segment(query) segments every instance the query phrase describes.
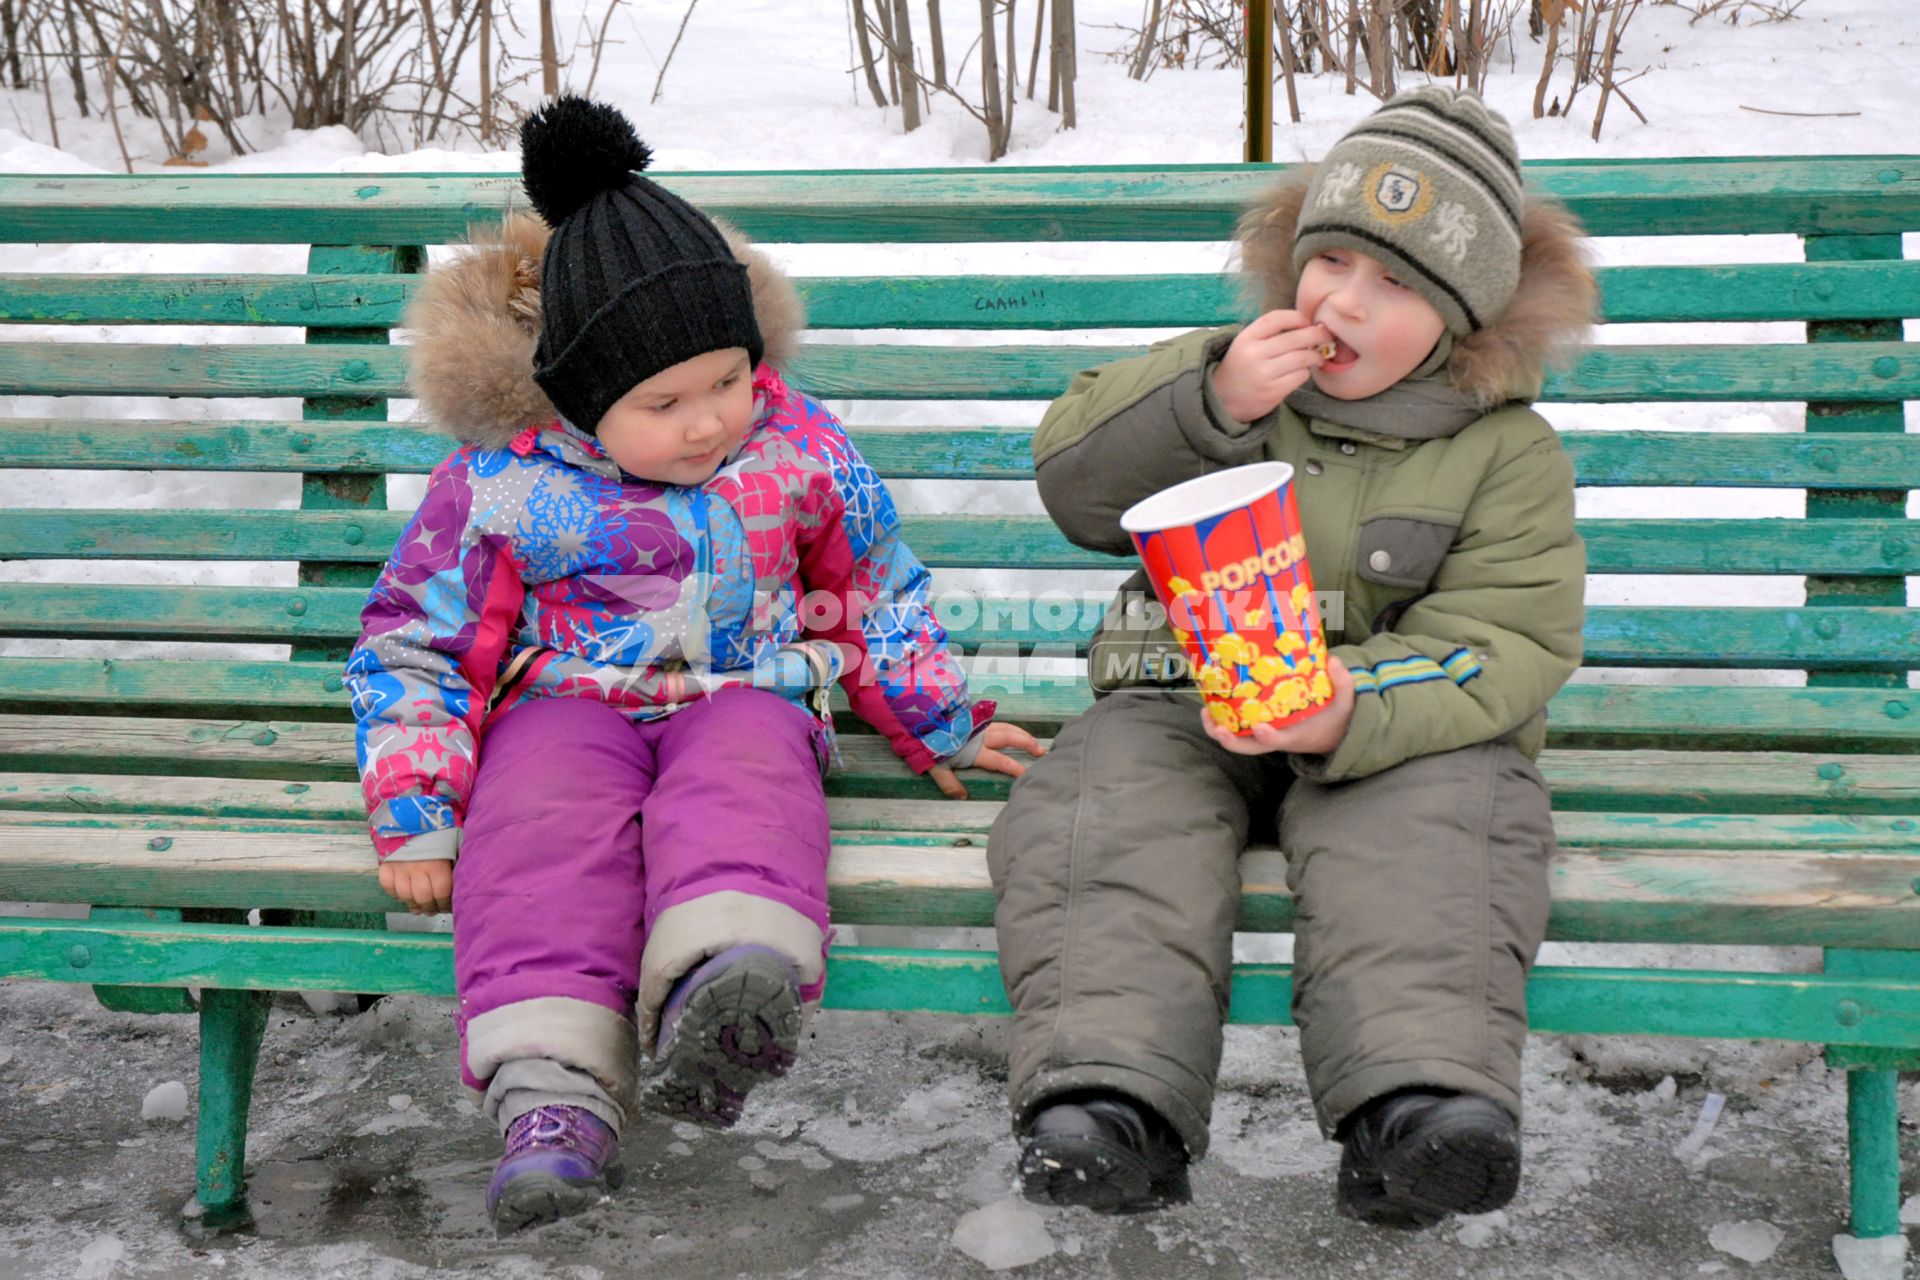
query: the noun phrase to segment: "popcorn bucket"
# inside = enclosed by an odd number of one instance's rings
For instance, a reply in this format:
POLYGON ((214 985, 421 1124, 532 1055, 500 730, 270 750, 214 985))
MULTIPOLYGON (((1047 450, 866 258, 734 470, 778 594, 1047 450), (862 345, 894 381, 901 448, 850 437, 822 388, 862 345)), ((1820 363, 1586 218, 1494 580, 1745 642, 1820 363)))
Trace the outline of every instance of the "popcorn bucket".
POLYGON ((1170 488, 1137 503, 1123 514, 1120 525, 1131 535, 1201 693, 1209 716, 1231 731, 1244 736, 1261 723, 1282 727, 1313 715, 1333 700, 1323 628, 1318 611, 1288 463, 1264 462, 1209 474, 1170 488))

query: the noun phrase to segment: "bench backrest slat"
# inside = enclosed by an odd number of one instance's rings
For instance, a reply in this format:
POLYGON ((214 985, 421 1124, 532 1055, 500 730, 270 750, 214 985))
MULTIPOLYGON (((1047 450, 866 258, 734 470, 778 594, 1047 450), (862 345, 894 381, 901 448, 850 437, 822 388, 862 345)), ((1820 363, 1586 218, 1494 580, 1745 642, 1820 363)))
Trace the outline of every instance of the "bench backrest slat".
MULTIPOLYGON (((1597 665, 1701 667, 1905 670, 1920 643, 1920 611, 1885 607, 1785 607, 1590 606, 1585 631, 1588 661, 1597 665), (1713 632, 1713 645, 1703 649, 1701 631, 1713 632)), ((0 635, 248 643, 347 643, 358 637, 365 590, 347 587, 247 587, 0 583, 0 635)), ((991 593, 947 601, 938 611, 953 638, 970 653, 990 644, 1081 655, 1106 608, 1107 592, 1052 592, 1033 599, 991 593)))
MULTIPOLYGON (((147 510, 58 508, 43 510, 0 509, 0 559, 316 561, 377 565, 385 561, 410 515, 405 511, 147 510)), ((1819 573, 1852 578, 1920 572, 1920 530, 1904 519, 1776 520, 1772 519, 1619 519, 1580 520, 1591 573, 1726 574, 1819 573)), ((902 517, 903 534, 928 566, 1045 569, 1121 569, 1127 562, 1071 544, 1046 516, 909 514, 902 517)))
MULTIPOLYGON (((822 243, 955 243, 1227 239, 1240 212, 1278 179, 1287 166, 1119 167, 657 174, 660 183, 762 240, 822 243)), ((235 175, 37 176, 0 181, 0 242, 152 242, 157 226, 180 243, 295 244, 447 244, 463 240, 467 227, 527 206, 516 175, 376 175, 261 178, 235 175)), ((1525 174, 1535 187, 1566 202, 1594 235, 1697 234, 1871 234, 1910 231, 1920 202, 1920 160, 1905 155, 1825 158, 1689 158, 1658 160, 1528 162, 1525 174)))
MULTIPOLYGON (((0 468, 427 474, 444 459, 454 444, 428 425, 312 421, 0 418, 0 468)), ((1920 436, 1845 432, 1820 435, 1678 431, 1570 431, 1561 433, 1582 487, 1643 486, 1857 489, 1920 489, 1920 436)), ((1031 480, 1031 426, 856 426, 850 430, 863 455, 881 474, 893 479, 1031 480)))
MULTIPOLYGON (((1060 330, 1103 328, 1182 328, 1232 323, 1246 317, 1252 305, 1235 279, 1222 273, 1171 275, 987 275, 798 277, 795 282, 815 329, 1060 330)), ((288 326, 311 328, 398 326, 419 284, 417 277, 370 275, 0 275, 0 324, 288 326)), ((1920 262, 1838 263, 1601 267, 1602 312, 1605 322, 1736 322, 1874 318, 1920 312, 1920 262)))
MULTIPOLYGON (((280 344, 10 343, 0 343, 0 389, 27 395, 126 395, 204 397, 404 397, 407 392, 406 352, 395 346, 365 345, 288 348, 280 344)), ((1920 345, 1895 340, 1815 345, 1617 345, 1589 349, 1568 369, 1548 374, 1541 400, 1598 403, 1838 400, 1891 402, 1920 398, 1920 345)), ((1095 345, 957 346, 807 343, 786 368, 796 382, 823 398, 893 400, 1046 400, 1061 394, 1080 368, 1141 354, 1145 346, 1095 345)))

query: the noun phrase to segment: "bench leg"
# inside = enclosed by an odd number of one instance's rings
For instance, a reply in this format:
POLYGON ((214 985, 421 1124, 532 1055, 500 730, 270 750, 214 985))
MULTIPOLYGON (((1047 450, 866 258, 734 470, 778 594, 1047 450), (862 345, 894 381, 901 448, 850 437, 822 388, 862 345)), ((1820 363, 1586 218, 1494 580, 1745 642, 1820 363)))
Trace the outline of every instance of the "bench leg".
POLYGON ((201 1051, 198 1118, 196 1196, 203 1225, 218 1231, 245 1224, 249 1216, 244 1193, 245 1143, 253 1079, 271 996, 267 992, 209 989, 202 991, 200 1015, 201 1051))
POLYGON ((1851 1232, 1858 1239, 1900 1235, 1900 1173, 1897 1094, 1899 1074, 1894 1070, 1849 1070, 1848 1075, 1848 1120, 1851 1196, 1851 1232))

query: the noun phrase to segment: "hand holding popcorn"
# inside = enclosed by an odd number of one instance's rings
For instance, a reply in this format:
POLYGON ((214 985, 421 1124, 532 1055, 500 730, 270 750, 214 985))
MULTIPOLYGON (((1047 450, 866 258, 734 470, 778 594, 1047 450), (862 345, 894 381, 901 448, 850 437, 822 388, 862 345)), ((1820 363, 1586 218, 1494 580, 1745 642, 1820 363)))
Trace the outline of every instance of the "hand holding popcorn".
POLYGON ((1212 372, 1212 387, 1221 408, 1238 422, 1252 422, 1273 411, 1286 397, 1305 383, 1312 372, 1337 350, 1330 331, 1293 310, 1274 310, 1255 319, 1239 333, 1212 372))
POLYGON ((1350 673, 1338 657, 1328 656, 1324 671, 1317 679, 1327 679, 1331 684, 1332 702, 1322 710, 1307 718, 1278 729, 1263 721, 1254 721, 1248 733, 1240 734, 1214 714, 1211 707, 1203 708, 1201 718, 1208 735, 1227 751, 1242 755, 1260 755, 1278 752, 1305 754, 1331 754, 1344 739, 1354 711, 1355 687, 1350 673))

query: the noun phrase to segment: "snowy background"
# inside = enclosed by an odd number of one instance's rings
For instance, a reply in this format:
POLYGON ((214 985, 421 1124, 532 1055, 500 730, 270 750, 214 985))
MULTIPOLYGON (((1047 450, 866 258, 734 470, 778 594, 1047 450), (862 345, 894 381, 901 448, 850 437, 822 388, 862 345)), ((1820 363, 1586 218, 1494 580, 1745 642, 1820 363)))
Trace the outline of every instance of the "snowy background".
MULTIPOLYGON (((1331 1216, 1333 1149, 1313 1134, 1289 1029, 1233 1029, 1215 1134, 1192 1209, 1118 1223, 1058 1212, 1024 1217, 1003 1204, 1012 1155, 1003 1120, 1001 1025, 974 1020, 828 1015, 804 1064, 730 1135, 698 1137, 643 1123, 627 1143, 637 1176, 617 1204, 589 1221, 498 1245, 484 1233, 480 1203, 493 1142, 453 1086, 450 1022, 440 1002, 393 999, 365 1018, 316 1017, 296 1001, 277 1009, 264 1056, 251 1155, 263 1208, 258 1236, 205 1244, 172 1233, 193 1143, 166 1081, 194 1079, 191 1021, 109 1015, 76 989, 5 985, 0 1000, 0 1276, 343 1275, 408 1277, 471 1268, 503 1275, 978 1274, 981 1247, 1048 1249, 1032 1274, 1678 1276, 1757 1267, 1767 1275, 1831 1275, 1830 1235, 1844 1228, 1844 1083, 1803 1046, 1536 1039, 1527 1070, 1529 1179, 1511 1211, 1407 1240, 1361 1231, 1331 1216), (1725 1100, 1711 1131, 1688 1143, 1712 1097, 1725 1100)), ((1902 0, 1810 0, 1789 23, 1733 25, 1668 4, 1642 8, 1620 52, 1647 125, 1615 102, 1599 144, 1591 142, 1592 89, 1571 118, 1530 119, 1540 49, 1523 37, 1487 87, 1530 157, 1912 153, 1920 79, 1920 13, 1902 0)), ((980 165, 985 132, 949 102, 913 135, 857 92, 843 0, 710 0, 696 8, 656 105, 647 100, 685 6, 677 0, 635 0, 617 10, 595 92, 628 109, 663 170, 980 165)), ((1164 69, 1142 84, 1102 56, 1141 15, 1138 0, 1080 0, 1079 129, 1021 98, 1007 164, 1227 163, 1241 158, 1239 73, 1164 69)), ((796 274, 1218 270, 1229 261, 1224 244, 1116 248, 1108 246, 771 247, 796 274)), ((0 478, 0 506, 298 506, 296 477, 8 472, 0 478)), ((347 130, 292 131, 270 117, 246 122, 258 152, 233 159, 215 137, 211 172, 513 171, 515 154, 472 150, 377 154, 347 130)), ((40 94, 0 90, 0 172, 121 172, 119 148, 104 120, 80 121, 57 93, 62 150, 55 150, 40 94)), ((16 246, 33 271, 301 272, 303 247, 16 246)), ((1802 405, 1554 406, 1543 410, 1562 429, 1796 430, 1802 405)), ((14 561, 0 575, 15 580, 293 584, 292 566, 14 561)), ((1798 578, 1605 578, 1589 584, 1593 603, 1796 604, 1798 578)), ((1692 490, 1678 512, 1669 492, 1583 491, 1583 516, 1800 516, 1799 491, 1692 490)), ((295 417, 298 402, 0 398, 7 416, 295 417)), ((1602 263, 1796 261, 1802 252, 1792 236, 1602 240, 1602 263)), ((1316 157, 1374 103, 1322 77, 1300 83, 1303 124, 1290 125, 1277 92, 1276 159, 1316 157)), ((1549 946, 1544 961, 1810 968, 1811 953, 1549 946)), ((1042 405, 869 402, 833 406, 854 422, 1036 422, 1042 405)), ((14 327, 0 340, 299 341, 300 331, 14 327)), ((1601 341, 1800 342, 1801 325, 1612 326, 1601 341)), ((943 586, 1103 586, 1111 575, 951 576, 943 586)), ((969 486, 969 509, 1038 512, 1028 484, 969 486)), ((165 154, 157 133, 125 118, 136 169, 156 172, 165 154)), ((980 335, 958 341, 1143 341, 1141 332, 980 335)), ((953 510, 953 485, 899 485, 902 506, 953 510)), ((973 6, 947 4, 950 62, 972 38, 973 6)), ((559 0, 563 44, 605 6, 559 0)), ((281 648, 165 644, 147 651, 277 655, 281 648)), ((1580 678, 1703 681, 1701 673, 1588 671, 1580 678)), ((395 507, 418 500, 418 480, 392 483, 395 507)), ((1740 681, 1798 684, 1797 672, 1753 672, 1740 681)), ((1243 957, 1285 958, 1269 941, 1245 941, 1243 957)), ((0 653, 48 652, 48 642, 5 641, 0 653)), ((1906 1092, 1909 1152, 1920 1097, 1906 1092)))
MULTIPOLYGON (((1523 35, 1488 84, 1487 98, 1511 120, 1525 158, 1677 155, 1852 154, 1898 150, 1920 93, 1920 16, 1895 0, 1819 0, 1790 22, 1734 25, 1675 5, 1644 6, 1629 26, 1620 65, 1649 73, 1630 86, 1648 125, 1614 102, 1599 145, 1588 139, 1597 92, 1584 88, 1573 118, 1530 118, 1540 49, 1523 35)), ((981 165, 987 150, 982 126, 952 103, 936 99, 929 123, 905 135, 897 109, 874 109, 857 89, 843 0, 739 0, 695 9, 655 105, 647 101, 685 7, 676 0, 636 0, 616 10, 595 91, 627 109, 663 170, 981 165)), ((1162 69, 1142 84, 1102 54, 1126 43, 1115 24, 1139 21, 1137 0, 1081 0, 1079 128, 1066 132, 1042 105, 1021 100, 1007 164, 1234 163, 1242 156, 1240 72, 1162 69)), ((1150 263, 1131 245, 768 246, 796 274, 1214 271, 1231 261, 1226 244, 1155 245, 1150 263)), ((13 472, 0 477, 0 505, 176 505, 298 507, 298 477, 13 472)), ((210 172, 515 171, 516 153, 432 150, 384 156, 345 129, 276 130, 271 116, 245 122, 258 151, 232 159, 214 134, 210 172)), ((74 120, 71 100, 54 96, 65 152, 49 149, 46 106, 39 93, 0 92, 0 172, 121 172, 119 149, 105 119, 74 120)), ((302 272, 302 246, 77 246, 36 250, 39 271, 302 272)), ((1642 406, 1551 404, 1543 410, 1561 429, 1799 431, 1805 411, 1797 402, 1642 406)), ((1799 577, 1594 577, 1587 596, 1592 604, 1801 604, 1799 577)), ((1800 490, 1694 489, 1678 511, 1670 493, 1627 488, 1582 491, 1581 516, 1795 517, 1805 513, 1800 490)), ((294 566, 53 561, 0 565, 0 578, 41 580, 292 585, 294 566)), ((296 401, 0 397, 0 413, 54 416, 298 417, 296 401)), ((1607 238, 1594 243, 1601 264, 1800 261, 1796 237, 1607 238)), ((1316 157, 1375 102, 1363 91, 1347 97, 1337 76, 1301 80, 1302 124, 1289 124, 1279 96, 1273 153, 1280 161, 1316 157)), ((1037 423, 1043 403, 835 402, 845 419, 857 423, 1037 423)), ((301 341, 300 330, 11 326, 7 337, 158 342, 301 341)), ((1601 342, 1803 342, 1801 324, 1609 325, 1601 342)), ((915 334, 816 332, 838 342, 1145 342, 1162 333, 1139 329, 1072 333, 915 334)), ((1100 600, 1118 574, 971 575, 941 574, 942 588, 1068 588, 1100 600)), ((1803 684, 1799 672, 1685 673, 1587 670, 1578 679, 1803 684)), ((969 484, 967 510, 1040 512, 1030 484, 969 484)), ((122 113, 136 169, 157 172, 166 155, 156 129, 122 113)), ((903 508, 956 509, 952 485, 917 481, 896 486, 903 508)), ((970 6, 945 5, 951 62, 978 30, 970 6)), ((599 22, 605 6, 557 0, 561 33, 599 22)), ((402 477, 390 483, 393 506, 417 503, 422 480, 402 477)), ((209 655, 278 656, 273 646, 198 648, 209 655)), ((0 652, 46 652, 49 641, 4 641, 0 652)), ((390 416, 409 419, 414 406, 395 400, 390 416)), ((154 645, 150 654, 180 653, 182 645, 154 645)))

